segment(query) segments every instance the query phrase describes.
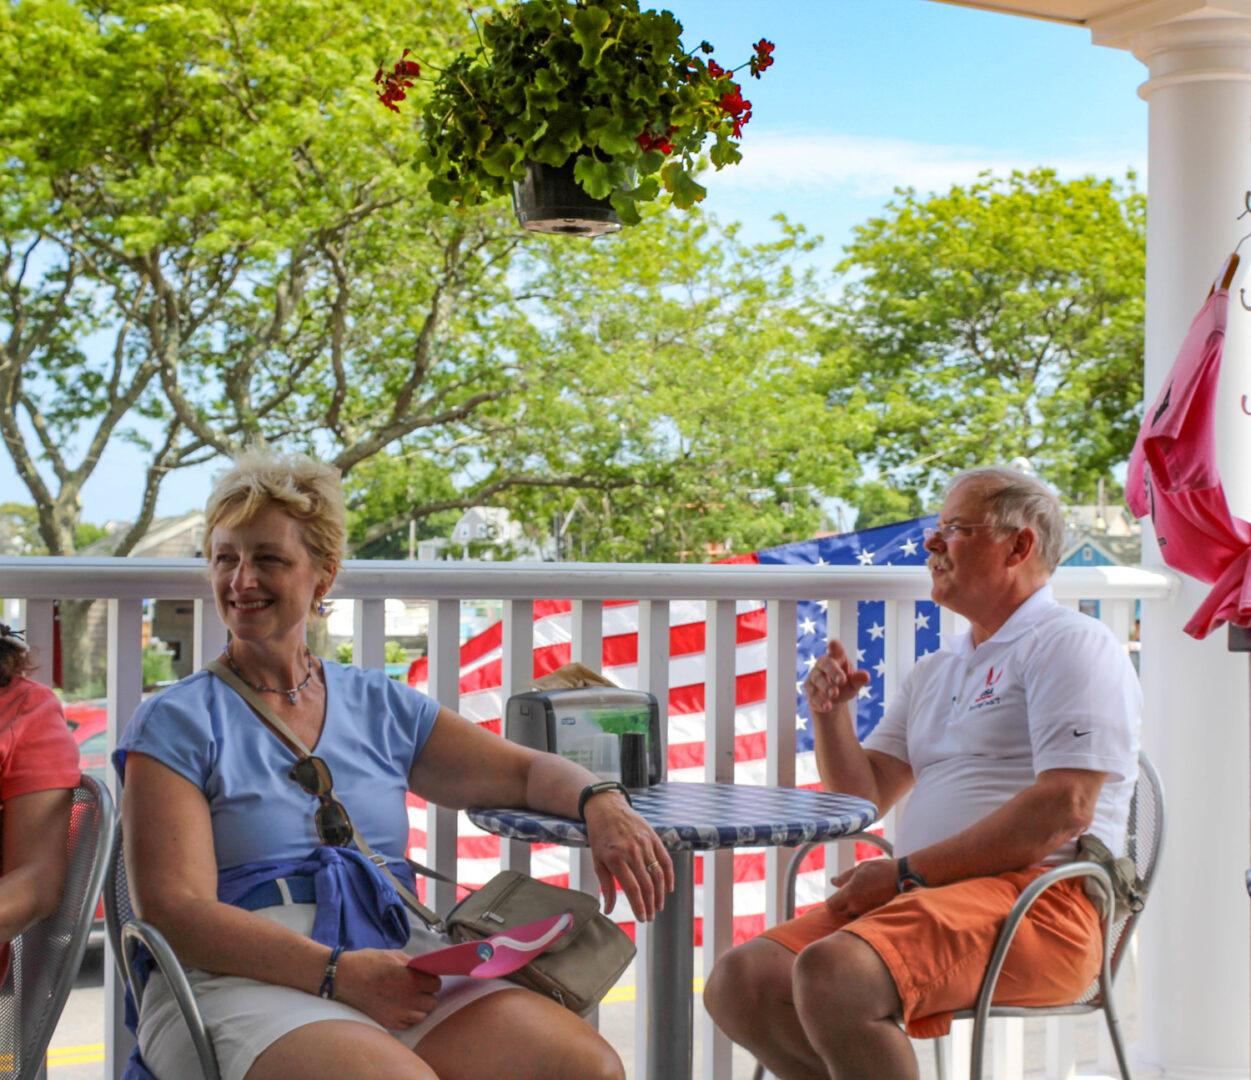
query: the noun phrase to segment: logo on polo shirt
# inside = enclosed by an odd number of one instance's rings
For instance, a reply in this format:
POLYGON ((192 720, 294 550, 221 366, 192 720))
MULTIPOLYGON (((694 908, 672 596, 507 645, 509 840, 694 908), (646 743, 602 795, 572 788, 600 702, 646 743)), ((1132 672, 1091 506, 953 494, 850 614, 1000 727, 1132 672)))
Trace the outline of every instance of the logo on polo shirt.
POLYGON ((997 692, 997 687, 1004 673, 1004 668, 996 670, 992 664, 987 671, 985 683, 970 706, 970 710, 980 708, 998 703, 1000 699, 997 692))

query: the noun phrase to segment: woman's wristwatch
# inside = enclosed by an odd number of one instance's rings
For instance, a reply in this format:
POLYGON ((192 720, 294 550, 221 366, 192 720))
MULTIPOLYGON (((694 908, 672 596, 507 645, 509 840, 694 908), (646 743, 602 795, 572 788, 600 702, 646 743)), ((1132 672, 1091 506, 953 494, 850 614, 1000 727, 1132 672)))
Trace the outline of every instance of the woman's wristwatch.
POLYGON ((624 796, 628 804, 632 805, 628 791, 620 782, 609 780, 595 783, 588 785, 581 791, 578 802, 578 818, 585 823, 585 806, 588 801, 595 796, 607 792, 616 792, 624 796))

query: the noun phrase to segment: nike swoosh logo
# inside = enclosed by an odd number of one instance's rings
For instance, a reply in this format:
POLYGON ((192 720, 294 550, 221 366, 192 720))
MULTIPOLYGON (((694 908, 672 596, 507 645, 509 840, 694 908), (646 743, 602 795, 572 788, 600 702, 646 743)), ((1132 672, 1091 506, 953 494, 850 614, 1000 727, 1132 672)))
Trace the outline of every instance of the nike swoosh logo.
POLYGON ((1073 734, 1075 738, 1076 737, 1082 737, 1090 734, 1093 729, 1089 729, 1085 731, 1080 731, 1074 730, 1073 734))

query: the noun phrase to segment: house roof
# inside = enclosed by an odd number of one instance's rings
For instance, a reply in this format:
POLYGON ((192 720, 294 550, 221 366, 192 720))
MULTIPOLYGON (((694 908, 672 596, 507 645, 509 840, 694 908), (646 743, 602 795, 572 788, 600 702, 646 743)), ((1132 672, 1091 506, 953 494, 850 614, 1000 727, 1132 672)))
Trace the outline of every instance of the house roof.
MULTIPOLYGON (((189 557, 197 554, 199 536, 197 530, 203 529, 204 513, 200 510, 194 510, 181 515, 154 518, 148 530, 130 554, 135 557, 142 556, 170 540, 180 539, 187 550, 185 554, 189 557)), ((112 555, 128 527, 128 523, 119 523, 116 528, 76 553, 80 555, 99 556, 112 555)))

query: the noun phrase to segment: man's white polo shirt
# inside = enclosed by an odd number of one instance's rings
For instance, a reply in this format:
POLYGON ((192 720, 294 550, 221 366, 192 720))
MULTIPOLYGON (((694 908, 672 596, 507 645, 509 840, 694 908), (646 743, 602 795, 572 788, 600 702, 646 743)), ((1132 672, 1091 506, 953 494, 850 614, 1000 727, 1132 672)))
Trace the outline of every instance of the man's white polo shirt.
MULTIPOLYGON (((1141 700, 1139 681, 1124 648, 1103 623, 1055 603, 1048 585, 1028 598, 993 636, 975 648, 968 632, 917 662, 864 746, 909 763, 916 781, 898 829, 895 854, 904 855, 944 839, 980 821, 1033 783, 1038 773, 1055 768, 1085 769, 1109 773, 1097 803, 1092 831, 1116 853, 1121 853, 1132 789, 1136 779, 1141 700)), ((1045 860, 1050 863, 1071 859, 1075 846, 1071 841, 1045 860)))

